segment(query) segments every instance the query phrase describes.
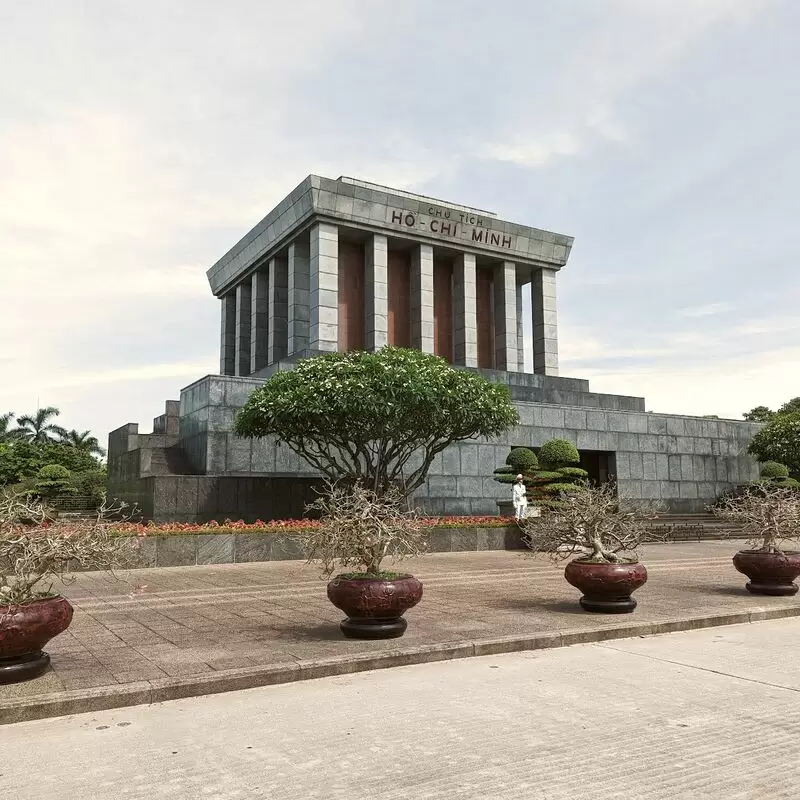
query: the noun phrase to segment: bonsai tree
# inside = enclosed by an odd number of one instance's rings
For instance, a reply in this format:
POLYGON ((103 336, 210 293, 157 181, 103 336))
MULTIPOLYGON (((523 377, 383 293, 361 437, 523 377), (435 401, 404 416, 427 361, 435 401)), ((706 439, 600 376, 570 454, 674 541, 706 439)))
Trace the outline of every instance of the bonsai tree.
POLYGON ((581 561, 593 563, 618 563, 624 561, 636 561, 636 551, 641 542, 665 539, 667 534, 648 527, 646 523, 656 517, 657 509, 644 506, 627 508, 621 505, 612 483, 598 486, 573 484, 569 493, 560 505, 552 509, 546 517, 527 517, 522 522, 523 537, 531 550, 544 553, 557 562, 577 554, 581 561))
MULTIPOLYGON (((44 504, 20 494, 7 494, 0 498, 0 607, 26 604, 38 599, 58 596, 54 586, 56 580, 66 584, 72 580, 71 571, 77 563, 84 569, 111 571, 134 564, 139 541, 134 537, 115 535, 114 528, 120 524, 122 504, 101 507, 93 518, 64 521, 52 518, 44 504)), ((3 626, 3 616, 0 612, 0 631, 3 626)))
POLYGON ((329 576, 337 569, 356 569, 338 577, 357 577, 386 578, 395 574, 381 572, 381 563, 390 552, 395 560, 424 553, 426 549, 425 532, 416 510, 408 510, 403 507, 403 496, 398 488, 392 487, 382 494, 378 494, 372 489, 357 483, 350 486, 330 486, 308 509, 320 515, 320 523, 307 534, 305 545, 309 563, 320 563, 324 575, 329 576))
POLYGON ((72 620, 73 610, 68 600, 59 594, 56 581, 63 584, 71 581, 76 564, 88 570, 108 570, 136 564, 134 556, 139 541, 135 537, 115 535, 114 530, 122 506, 102 508, 94 519, 83 519, 66 522, 52 519, 40 501, 30 501, 24 493, 0 495, 0 685, 33 679, 47 670, 51 657, 43 650, 48 641, 65 630, 72 620))
POLYGON ((264 385, 254 391, 236 418, 235 432, 243 437, 275 436, 330 481, 360 482, 381 497, 394 485, 405 498, 424 483, 434 457, 455 442, 482 437, 494 437, 518 423, 518 415, 506 386, 491 383, 478 374, 452 368, 444 359, 418 351, 386 347, 377 352, 332 353, 299 362, 293 370, 275 373, 264 385))
POLYGON ((406 497, 399 487, 392 485, 380 493, 357 482, 331 487, 310 507, 321 514, 320 524, 309 533, 305 543, 309 561, 321 563, 323 575, 329 576, 337 569, 358 568, 357 572, 346 572, 336 575, 327 585, 327 596, 332 603, 348 615, 340 624, 340 629, 346 637, 360 639, 380 639, 401 637, 408 626, 403 614, 422 599, 423 584, 410 574, 381 571, 383 558, 390 554, 396 560, 424 552, 426 545, 423 530, 416 511, 405 509, 406 497))
POLYGON ((790 473, 800 473, 800 412, 788 412, 778 414, 755 434, 747 450, 762 462, 774 461, 785 465, 790 473))
POLYGON ((762 482, 745 488, 739 495, 722 497, 711 510, 719 518, 734 523, 750 535, 748 543, 757 552, 782 554, 781 542, 800 539, 800 494, 793 488, 773 483, 762 482))
POLYGON ((39 470, 33 484, 33 488, 36 493, 43 497, 53 497, 76 493, 76 489, 72 484, 72 477, 70 472, 66 467, 56 464, 51 464, 43 467, 39 470))

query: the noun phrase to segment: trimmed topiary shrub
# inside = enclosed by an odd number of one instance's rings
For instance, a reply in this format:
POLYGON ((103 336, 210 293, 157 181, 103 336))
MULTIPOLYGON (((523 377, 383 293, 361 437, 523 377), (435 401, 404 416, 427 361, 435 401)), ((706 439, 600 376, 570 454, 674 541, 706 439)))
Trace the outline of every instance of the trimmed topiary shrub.
POLYGON ((760 477, 770 479, 779 478, 789 478, 789 470, 785 465, 775 461, 766 461, 761 466, 760 477))
POLYGON ((506 460, 506 464, 513 468, 516 473, 522 473, 531 472, 539 467, 539 462, 535 453, 530 449, 526 447, 516 447, 511 450, 506 460))
POLYGON ((556 470, 557 473, 563 476, 584 481, 588 480, 589 475, 587 471, 581 468, 575 467, 563 467, 556 470))
POLYGON ((53 497, 68 494, 75 494, 76 490, 72 485, 71 474, 67 468, 57 464, 52 464, 42 467, 38 472, 34 484, 34 489, 36 493, 44 497, 53 497))
POLYGON ((539 451, 539 461, 542 467, 553 469, 579 463, 580 459, 579 453, 574 444, 566 440, 560 439, 554 439, 543 444, 539 451))
POLYGON ((790 477, 781 480, 778 484, 780 487, 785 488, 800 489, 800 481, 790 477))

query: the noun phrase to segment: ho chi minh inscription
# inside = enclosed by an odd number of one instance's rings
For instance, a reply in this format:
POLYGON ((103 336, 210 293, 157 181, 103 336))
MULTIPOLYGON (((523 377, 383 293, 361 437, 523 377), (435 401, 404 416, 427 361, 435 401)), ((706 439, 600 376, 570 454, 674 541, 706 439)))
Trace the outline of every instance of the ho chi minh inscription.
POLYGON ((387 208, 386 220, 388 224, 409 230, 424 231, 443 236, 464 240, 472 244, 512 250, 512 236, 487 227, 485 218, 467 211, 430 206, 423 212, 415 212, 391 207, 387 208))

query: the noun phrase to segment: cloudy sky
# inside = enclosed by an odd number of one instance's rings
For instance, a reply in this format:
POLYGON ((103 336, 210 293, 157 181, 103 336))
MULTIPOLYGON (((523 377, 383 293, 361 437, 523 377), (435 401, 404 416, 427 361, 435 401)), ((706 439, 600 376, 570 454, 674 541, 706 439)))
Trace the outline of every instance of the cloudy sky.
POLYGON ((0 287, 0 412, 58 405, 67 427, 91 428, 101 437, 128 420, 148 424, 184 385, 218 368, 219 307, 206 285, 205 270, 307 174, 348 175, 492 210, 504 218, 575 236, 572 258, 559 277, 562 375, 590 378, 593 390, 644 395, 650 410, 735 417, 756 404, 777 405, 800 392, 800 232, 796 194, 800 176, 800 111, 798 105, 800 5, 792 0, 448 0, 227 0, 82 0, 0 0, 0 287))

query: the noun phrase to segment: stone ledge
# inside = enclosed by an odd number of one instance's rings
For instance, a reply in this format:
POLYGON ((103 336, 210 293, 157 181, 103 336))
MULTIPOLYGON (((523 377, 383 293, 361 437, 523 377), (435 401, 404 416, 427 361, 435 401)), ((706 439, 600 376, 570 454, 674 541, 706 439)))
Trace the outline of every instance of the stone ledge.
POLYGON ((438 661, 560 647, 652 635, 800 616, 800 606, 752 609, 748 611, 702 615, 652 622, 636 622, 587 630, 579 629, 528 635, 514 635, 449 643, 426 644, 379 652, 303 660, 221 671, 187 678, 170 678, 73 691, 0 702, 0 725, 133 706, 279 684, 438 661))

